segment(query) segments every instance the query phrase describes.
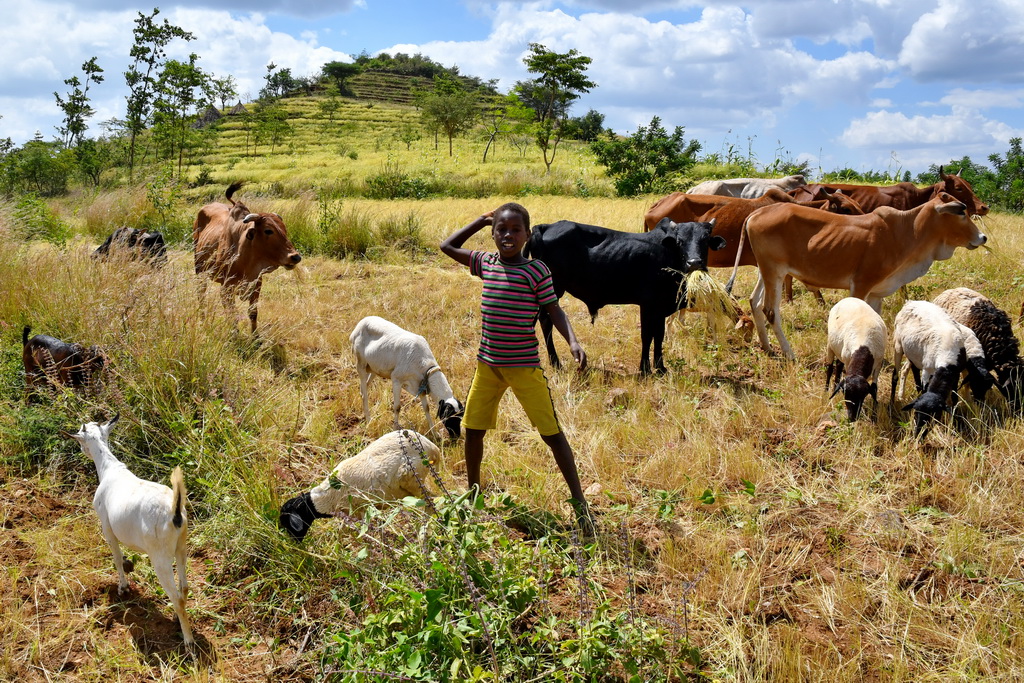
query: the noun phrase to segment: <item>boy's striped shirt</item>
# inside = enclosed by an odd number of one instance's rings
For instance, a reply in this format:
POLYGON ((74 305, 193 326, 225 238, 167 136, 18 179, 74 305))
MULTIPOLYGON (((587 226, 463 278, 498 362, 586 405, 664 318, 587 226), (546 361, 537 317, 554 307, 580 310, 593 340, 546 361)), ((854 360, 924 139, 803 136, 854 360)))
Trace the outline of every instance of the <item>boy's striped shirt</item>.
POLYGON ((492 366, 540 367, 540 361, 535 326, 540 307, 557 301, 548 267, 542 261, 534 260, 515 265, 503 263, 496 252, 472 251, 470 272, 484 281, 481 306, 482 332, 478 360, 492 366))

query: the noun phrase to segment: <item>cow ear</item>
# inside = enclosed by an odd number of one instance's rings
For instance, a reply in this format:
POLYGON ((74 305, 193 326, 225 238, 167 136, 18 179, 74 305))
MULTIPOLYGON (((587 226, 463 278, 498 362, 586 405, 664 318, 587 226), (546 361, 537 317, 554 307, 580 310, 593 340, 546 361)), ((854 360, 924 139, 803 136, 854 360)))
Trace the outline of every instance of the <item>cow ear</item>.
POLYGON ((718 236, 712 236, 708 246, 712 250, 719 250, 724 248, 728 245, 724 237, 718 236))
POLYGON ((250 226, 245 233, 245 239, 251 241, 254 239, 256 228, 255 226, 250 226))
POLYGON ((668 231, 674 224, 671 218, 667 217, 663 217, 658 223, 655 227, 655 231, 659 229, 664 231, 668 231))
POLYGON ((941 181, 946 181, 947 177, 944 171, 944 166, 940 166, 939 169, 939 177, 941 181))

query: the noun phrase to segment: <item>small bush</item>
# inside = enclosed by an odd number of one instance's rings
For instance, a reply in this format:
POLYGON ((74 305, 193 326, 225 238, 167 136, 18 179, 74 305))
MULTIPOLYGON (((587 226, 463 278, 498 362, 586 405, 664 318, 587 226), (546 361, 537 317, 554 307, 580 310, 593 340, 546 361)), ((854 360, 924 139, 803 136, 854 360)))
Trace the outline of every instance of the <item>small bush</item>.
POLYGON ((433 182, 426 178, 412 176, 399 169, 398 165, 392 162, 386 162, 379 173, 366 179, 366 196, 373 199, 388 199, 409 198, 422 199, 434 194, 442 194, 446 188, 443 183, 433 182))
POLYGON ((429 248, 423 234, 419 217, 411 212, 403 217, 389 216, 380 223, 377 230, 377 241, 383 246, 413 254, 427 252, 429 248))
POLYGON ((43 240, 62 247, 66 242, 71 232, 69 227, 55 215, 46 202, 34 194, 30 193, 22 196, 16 201, 13 213, 13 225, 15 235, 25 240, 36 239, 43 240))

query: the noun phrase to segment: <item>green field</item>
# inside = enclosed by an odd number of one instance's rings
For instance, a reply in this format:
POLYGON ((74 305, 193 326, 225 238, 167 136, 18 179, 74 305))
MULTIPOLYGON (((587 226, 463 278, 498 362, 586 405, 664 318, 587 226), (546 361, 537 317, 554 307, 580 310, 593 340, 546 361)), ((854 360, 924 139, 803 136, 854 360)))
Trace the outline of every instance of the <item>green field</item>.
MULTIPOLYGON (((635 307, 606 307, 592 325, 584 305, 568 296, 562 302, 592 363, 587 372, 545 370, 601 531, 591 542, 575 534, 566 488, 546 449, 517 403, 507 397, 483 460, 487 494, 478 510, 466 502, 462 443, 444 442, 430 506, 408 500, 362 519, 320 519, 301 545, 286 539, 275 526, 281 502, 319 483, 335 464, 390 428, 390 387, 371 382, 371 421, 365 423, 347 335, 361 317, 376 313, 426 337, 459 398, 469 390, 479 333, 479 282, 435 249, 442 237, 510 198, 527 205, 537 223, 565 218, 635 231, 653 198, 617 199, 585 151, 568 147, 555 165, 557 182, 592 186, 591 197, 543 194, 543 162, 505 145, 484 165, 480 141, 462 140, 455 160, 423 139, 407 150, 392 135, 412 109, 351 103, 335 137, 315 134, 319 122, 300 123, 292 150, 249 159, 230 124, 206 162, 212 184, 175 193, 163 214, 153 207, 145 186, 68 196, 51 203, 65 240, 28 230, 15 198, 0 208, 0 453, 0 676, 5 680, 283 680, 722 681, 1019 680, 1024 677, 1021 479, 1024 427, 993 391, 986 406, 964 400, 954 418, 916 442, 908 432, 906 415, 888 401, 890 366, 883 371, 875 417, 847 425, 841 399, 827 399, 823 364, 827 310, 801 291, 782 313, 798 362, 790 363, 737 336, 714 337, 700 314, 670 320, 664 377, 639 378, 639 318, 635 307), (90 502, 97 481, 92 463, 61 431, 118 412, 113 449, 138 475, 165 482, 176 463, 186 471, 191 519, 189 612, 200 648, 189 656, 147 558, 136 557, 130 595, 117 597, 115 572, 90 502), (280 212, 306 257, 298 269, 266 276, 257 337, 223 308, 215 285, 202 295, 186 237, 197 208, 239 178, 251 183, 237 195, 253 210, 280 212), (64 393, 28 405, 22 398, 21 331, 27 323, 37 332, 103 346, 113 363, 103 388, 89 395, 64 393), (503 192, 452 198, 370 200, 328 190, 332 183, 362 183, 387 163, 448 182, 510 183, 503 192), (159 226, 177 238, 166 268, 88 258, 103 236, 120 224, 159 226)), ((992 252, 961 250, 908 287, 911 298, 929 299, 947 287, 971 286, 1014 315, 1020 308, 1021 217, 996 213, 983 219, 992 252)), ((410 428, 426 430, 419 403, 406 395, 401 419, 410 428)), ((903 300, 896 294, 884 303, 883 316, 890 325, 903 300)), ((756 274, 742 271, 737 292, 749 293, 756 274)), ((488 248, 484 234, 467 246, 488 248)))

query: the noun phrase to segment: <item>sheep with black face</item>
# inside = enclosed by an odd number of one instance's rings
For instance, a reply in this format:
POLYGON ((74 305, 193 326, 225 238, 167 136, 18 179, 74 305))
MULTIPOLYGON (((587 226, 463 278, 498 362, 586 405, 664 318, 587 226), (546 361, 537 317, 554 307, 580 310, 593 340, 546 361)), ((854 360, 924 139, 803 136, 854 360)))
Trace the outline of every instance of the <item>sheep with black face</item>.
POLYGON ((368 383, 372 375, 391 379, 393 387, 393 427, 398 430, 402 390, 420 398, 428 424, 432 424, 428 400, 428 396, 437 402, 437 415, 451 438, 458 438, 461 432, 461 423, 464 406, 455 396, 447 379, 441 370, 426 340, 422 337, 378 316, 368 316, 359 321, 350 335, 360 385, 365 419, 369 421, 368 383))
POLYGON ((829 313, 826 358, 826 390, 835 375, 835 387, 832 396, 842 390, 849 420, 855 422, 868 394, 873 397, 877 406, 877 377, 882 363, 887 342, 887 328, 880 315, 865 302, 859 298, 847 297, 835 304, 829 313))
POLYGON ((439 448, 425 437, 408 429, 388 433, 376 440, 359 453, 339 463, 323 482, 309 491, 286 501, 281 509, 279 526, 297 540, 302 540, 315 519, 325 518, 340 510, 352 513, 367 505, 381 501, 401 499, 408 496, 421 497, 430 493, 426 489, 427 468, 424 461, 437 462, 440 456, 439 448))

